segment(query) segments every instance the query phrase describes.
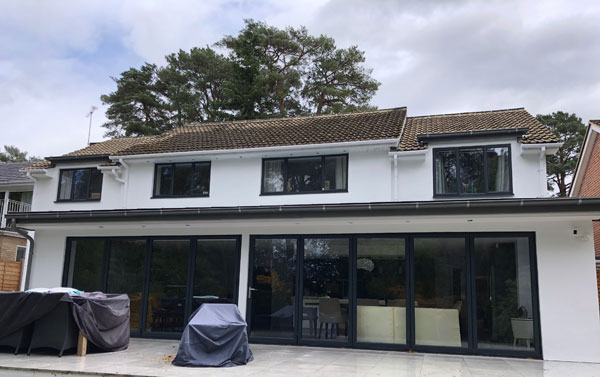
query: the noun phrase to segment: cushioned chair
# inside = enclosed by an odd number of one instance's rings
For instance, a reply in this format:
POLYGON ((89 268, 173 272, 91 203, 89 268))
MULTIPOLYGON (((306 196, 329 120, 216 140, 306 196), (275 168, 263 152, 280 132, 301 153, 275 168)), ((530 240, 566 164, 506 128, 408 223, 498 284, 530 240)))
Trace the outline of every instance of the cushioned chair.
POLYGON ((525 318, 511 318, 511 323, 513 334, 514 339, 513 346, 517 346, 517 341, 521 340, 525 342, 527 347, 530 348, 530 345, 534 338, 533 320, 525 318))
POLYGON ((337 333, 339 336, 339 325, 344 324, 345 331, 347 332, 347 315, 342 311, 339 299, 335 298, 319 298, 319 308, 318 319, 320 323, 318 338, 321 338, 323 324, 325 324, 325 337, 327 340, 329 325, 331 325, 331 329, 329 333, 330 337, 333 337, 333 328, 336 327, 337 333))

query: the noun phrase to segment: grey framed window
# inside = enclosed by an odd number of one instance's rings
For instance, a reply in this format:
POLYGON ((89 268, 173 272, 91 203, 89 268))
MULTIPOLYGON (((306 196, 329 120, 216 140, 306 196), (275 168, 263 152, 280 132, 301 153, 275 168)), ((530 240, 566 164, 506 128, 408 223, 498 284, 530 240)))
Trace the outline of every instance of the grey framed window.
POLYGON ((493 146, 483 146, 434 149, 434 196, 467 196, 512 194, 512 183, 511 152, 510 145, 495 145, 493 146))
POLYGON ((66 169, 61 169, 60 174, 57 201, 92 201, 101 199, 102 184, 103 176, 101 171, 94 167, 92 168, 66 169))
POLYGON ((343 192, 348 192, 348 154, 336 155, 263 159, 261 195, 267 195, 343 192))
POLYGON ((188 163, 180 163, 156 164, 155 171, 153 198, 186 197, 205 197, 209 196, 210 182, 210 172, 211 166, 210 162, 192 162, 188 163))

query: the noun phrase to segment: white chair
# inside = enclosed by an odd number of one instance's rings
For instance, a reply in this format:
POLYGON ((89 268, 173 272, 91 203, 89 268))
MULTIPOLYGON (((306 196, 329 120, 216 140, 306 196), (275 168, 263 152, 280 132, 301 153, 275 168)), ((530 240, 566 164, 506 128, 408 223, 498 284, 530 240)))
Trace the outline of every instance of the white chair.
POLYGON ((511 318, 511 322, 514 340, 513 345, 516 347, 518 340, 524 340, 528 348, 530 348, 530 345, 534 338, 533 319, 519 318, 511 318))

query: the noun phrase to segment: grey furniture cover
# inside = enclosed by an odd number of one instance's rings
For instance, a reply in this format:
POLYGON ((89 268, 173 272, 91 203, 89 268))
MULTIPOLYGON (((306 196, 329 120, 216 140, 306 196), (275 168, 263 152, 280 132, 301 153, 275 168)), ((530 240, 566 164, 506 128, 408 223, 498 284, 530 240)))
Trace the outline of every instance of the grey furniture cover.
POLYGON ((130 337, 129 322, 130 313, 129 308, 130 304, 128 295, 122 294, 104 294, 99 292, 83 293, 76 295, 70 295, 66 293, 41 293, 12 292, 8 293, 0 293, 0 339, 10 336, 14 333, 33 324, 35 337, 35 323, 52 313, 61 303, 67 304, 77 327, 93 345, 104 351, 117 351, 127 349, 130 337))
POLYGON ((182 336, 177 354, 172 363, 179 366, 210 367, 230 367, 240 365, 244 365, 253 360, 253 356, 248 344, 246 329, 246 324, 235 304, 203 304, 192 317, 185 329, 182 336))

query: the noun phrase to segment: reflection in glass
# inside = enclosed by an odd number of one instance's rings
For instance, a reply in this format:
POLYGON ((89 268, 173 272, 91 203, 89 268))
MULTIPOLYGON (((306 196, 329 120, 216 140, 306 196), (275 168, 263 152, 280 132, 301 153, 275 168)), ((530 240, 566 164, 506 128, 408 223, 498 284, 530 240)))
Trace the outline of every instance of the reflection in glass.
POLYGON ((67 286, 86 292, 102 291, 102 275, 104 255, 104 249, 105 241, 102 239, 79 239, 71 241, 71 249, 69 261, 70 265, 68 269, 69 273, 67 279, 67 286))
POLYGON ((461 238, 414 238, 414 245, 415 341, 416 345, 427 345, 457 347, 464 347, 468 346, 466 291, 466 271, 465 240, 461 238))
POLYGON ((483 148, 461 148, 459 152, 460 182, 460 187, 461 193, 485 193, 484 170, 484 159, 483 148))
POLYGON ((142 298, 143 270, 147 242, 144 240, 124 240, 116 239, 111 241, 109 262, 108 269, 107 293, 124 293, 128 295, 130 299, 130 324, 131 330, 139 330, 142 298))
POLYGON ((287 184, 288 192, 301 192, 322 191, 321 162, 321 157, 305 157, 301 158, 292 158, 288 160, 287 169, 287 184))
POLYGON ((79 169, 73 171, 73 195, 72 200, 83 200, 88 199, 89 194, 90 174, 90 169, 79 169))
POLYGON ((71 194, 73 178, 73 170, 68 170, 66 171, 61 171, 60 176, 60 181, 59 200, 71 200, 71 194))
POLYGON ((264 160, 263 175, 263 191, 268 193, 275 192, 284 192, 284 159, 279 159, 277 160, 264 160))
POLYGON ((435 155, 435 194, 457 194, 457 174, 456 151, 437 151, 435 155))
POLYGON ((356 283, 357 297, 357 342, 393 343, 398 344, 406 344, 406 265, 405 238, 358 238, 357 243, 357 279, 356 283))
POLYGON ((146 330, 153 332, 182 332, 184 327, 184 317, 187 279, 190 245, 190 240, 153 240, 152 247, 149 283, 148 310, 146 318, 146 330))
POLYGON ((294 299, 296 271, 297 239, 275 239, 255 239, 251 276, 251 330, 250 335, 260 337, 290 338, 294 337, 294 299))
POLYGON ((331 190, 345 190, 347 187, 347 179, 346 175, 347 171, 347 156, 324 156, 324 165, 323 167, 324 173, 323 191, 331 190))
POLYGON ((198 239, 197 244, 195 266, 192 311, 196 310, 202 303, 234 303, 234 292, 237 287, 237 267, 238 263, 237 242, 235 239, 198 239))
POLYGON ((533 315, 529 239, 525 237, 503 238, 475 238, 474 250, 477 309, 477 339, 479 348, 534 350, 534 320, 533 315))
POLYGON ((309 238, 304 240, 303 291, 303 312, 302 337, 332 341, 348 341, 348 308, 349 286, 349 240, 345 238, 309 238))
POLYGON ((488 182, 488 192, 510 192, 510 170, 509 147, 486 147, 487 154, 488 182))
POLYGON ((175 164, 174 178, 173 189, 172 195, 179 196, 190 195, 192 186, 193 171, 193 167, 191 163, 182 163, 180 164, 175 164))

